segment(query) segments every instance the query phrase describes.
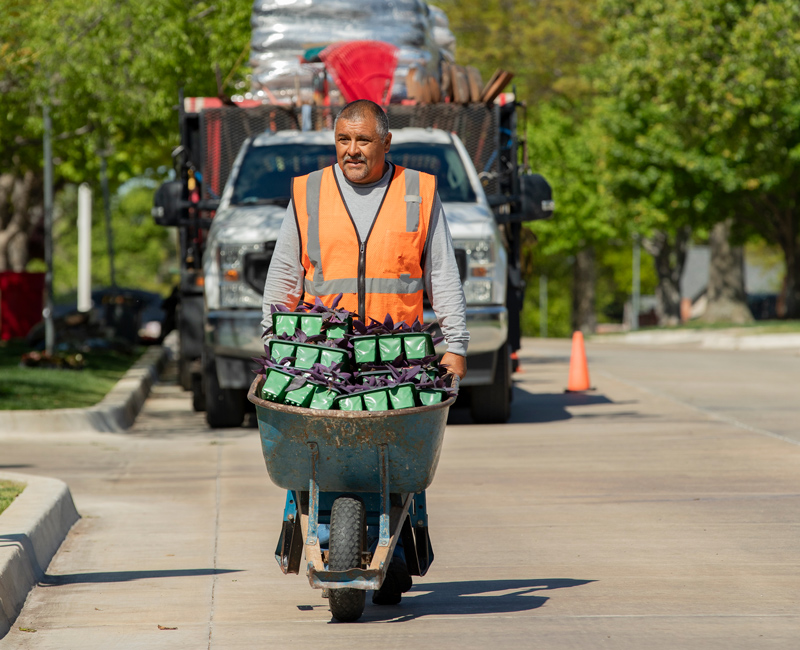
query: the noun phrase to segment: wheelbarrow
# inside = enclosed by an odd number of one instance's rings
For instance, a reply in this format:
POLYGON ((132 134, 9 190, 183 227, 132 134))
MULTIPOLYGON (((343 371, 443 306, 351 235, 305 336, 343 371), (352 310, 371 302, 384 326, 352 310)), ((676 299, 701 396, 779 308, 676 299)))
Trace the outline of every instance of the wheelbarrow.
POLYGON ((333 617, 341 621, 356 621, 364 611, 366 591, 381 588, 398 540, 402 540, 402 547, 410 575, 424 576, 434 558, 429 536, 425 491, 432 482, 441 451, 447 415, 455 396, 435 405, 376 412, 363 411, 311 410, 263 400, 259 397, 264 379, 260 376, 253 381, 247 397, 255 405, 265 463, 272 482, 287 491, 283 523, 275 555, 282 572, 299 574, 305 549, 306 571, 311 587, 325 590, 333 617), (329 549, 323 550, 318 536, 320 523, 330 525, 329 549), (367 544, 367 526, 378 527, 378 545, 371 551, 367 544))

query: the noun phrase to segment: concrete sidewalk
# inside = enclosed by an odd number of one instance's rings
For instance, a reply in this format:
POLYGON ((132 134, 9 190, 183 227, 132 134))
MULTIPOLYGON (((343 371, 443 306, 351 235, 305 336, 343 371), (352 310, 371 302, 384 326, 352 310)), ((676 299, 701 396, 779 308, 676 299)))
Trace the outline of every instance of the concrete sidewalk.
MULTIPOLYGON (((752 649, 793 647, 800 635, 800 570, 796 560, 800 546, 800 446, 719 418, 716 407, 757 409, 758 398, 745 383, 729 383, 726 396, 697 380, 690 392, 717 404, 700 408, 676 392, 688 358, 667 350, 588 346, 593 393, 565 395, 569 342, 526 342, 511 424, 491 427, 463 424, 464 414, 455 412, 429 501, 435 564, 396 608, 368 606, 361 623, 332 624, 326 604, 302 576, 282 576, 272 557, 285 495, 268 482, 256 429, 209 431, 191 408, 188 395, 167 384, 157 386, 133 429, 126 435, 92 433, 31 438, 0 433, 4 468, 53 475, 68 482, 83 519, 75 526, 0 649, 201 648, 309 647, 348 648, 367 644, 388 647, 487 648, 515 645, 540 648, 643 648, 752 649)), ((779 365, 777 356, 695 351, 696 365, 735 367, 764 393, 792 371, 788 364, 774 380, 759 368, 779 365)), ((798 421, 798 405, 776 400, 785 427, 798 421)))

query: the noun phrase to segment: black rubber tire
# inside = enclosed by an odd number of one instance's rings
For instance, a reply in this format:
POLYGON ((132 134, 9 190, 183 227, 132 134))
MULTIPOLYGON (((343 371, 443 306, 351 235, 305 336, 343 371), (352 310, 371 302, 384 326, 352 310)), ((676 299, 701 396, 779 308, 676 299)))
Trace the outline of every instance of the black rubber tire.
MULTIPOLYGON (((361 500, 351 497, 343 496, 335 499, 331 512, 328 570, 340 571, 361 567, 362 553, 365 547, 366 535, 365 508, 361 500)), ((352 622, 358 620, 364 612, 366 591, 352 588, 329 589, 328 600, 332 616, 340 622, 352 622)))
POLYGON ((494 382, 487 386, 476 386, 471 388, 470 410, 473 421, 480 424, 499 424, 507 422, 510 416, 510 407, 512 387, 511 362, 508 346, 504 345, 497 353, 494 382))
POLYGON ((198 374, 193 374, 191 380, 192 402, 193 410, 196 412, 202 412, 206 410, 206 401, 202 378, 202 376, 198 374))
POLYGON ((222 389, 219 385, 214 360, 209 356, 204 358, 204 364, 206 420, 210 428, 236 428, 242 425, 245 413, 244 403, 245 397, 241 390, 233 389, 222 389))

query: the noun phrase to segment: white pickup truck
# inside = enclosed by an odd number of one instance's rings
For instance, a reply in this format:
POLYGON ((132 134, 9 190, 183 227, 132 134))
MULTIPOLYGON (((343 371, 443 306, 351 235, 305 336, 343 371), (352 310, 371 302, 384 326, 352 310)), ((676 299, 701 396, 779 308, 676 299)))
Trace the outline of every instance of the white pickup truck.
MULTIPOLYGON (((280 131, 250 137, 241 147, 222 194, 208 236, 203 261, 205 307, 202 367, 207 422, 213 427, 238 426, 243 421, 246 405, 246 392, 253 378, 251 357, 263 354, 261 318, 262 295, 269 262, 289 201, 291 179, 335 163, 333 131, 280 131)), ((468 375, 460 385, 471 392, 470 410, 476 422, 504 422, 509 418, 511 393, 511 370, 506 302, 507 254, 501 233, 466 149, 457 136, 438 129, 408 128, 394 131, 389 159, 398 164, 437 175, 439 193, 454 243, 467 303, 467 326, 471 336, 468 351, 468 375)), ((435 316, 426 299, 425 322, 435 322, 435 316)))

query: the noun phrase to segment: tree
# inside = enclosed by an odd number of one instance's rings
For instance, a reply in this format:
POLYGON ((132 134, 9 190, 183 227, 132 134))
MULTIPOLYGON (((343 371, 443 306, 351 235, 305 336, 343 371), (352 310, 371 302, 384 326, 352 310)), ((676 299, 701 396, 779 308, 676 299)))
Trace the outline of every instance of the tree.
POLYGON ((150 168, 169 163, 169 152, 178 139, 175 105, 180 86, 189 94, 216 95, 215 64, 232 73, 232 82, 242 81, 244 71, 234 69, 249 45, 249 5, 233 0, 220 0, 213 3, 181 0, 109 2, 98 0, 65 0, 61 2, 6 0, 0 30, 0 112, 8 121, 0 131, 0 179, 0 240, 0 268, 13 258, 15 267, 24 267, 26 259, 22 233, 41 212, 41 180, 42 104, 50 103, 53 118, 56 188, 67 182, 97 182, 100 152, 108 156, 111 189, 150 168), (14 202, 1 188, 11 183, 18 187, 32 173, 27 200, 14 202), (17 252, 10 255, 6 241, 17 244, 17 252))
MULTIPOLYGON (((800 7, 788 1, 758 2, 754 0, 724 3, 713 0, 663 2, 658 0, 603 0, 609 49, 600 69, 601 86, 610 100, 605 124, 614 142, 609 148, 609 186, 645 236, 663 231, 666 241, 688 228, 708 228, 730 218, 737 224, 744 222, 780 243, 786 253, 789 314, 799 315, 800 272, 796 202, 798 182, 799 137, 798 80, 800 73, 800 7)), ((665 265, 664 286, 674 279, 676 269, 665 265)), ((664 304, 666 314, 673 305, 664 304)), ((671 254, 677 263, 682 256, 671 254)), ((713 258, 719 264, 725 256, 713 258)))
POLYGON ((573 260, 573 292, 572 328, 592 332, 596 326, 595 287, 597 275, 595 247, 619 236, 620 228, 601 182, 604 139, 600 124, 591 105, 583 113, 574 106, 567 109, 554 102, 541 106, 536 119, 530 126, 528 135, 530 154, 537 170, 542 172, 556 190, 557 216, 551 220, 531 223, 530 228, 538 237, 543 254, 554 256, 570 256, 573 260))
POLYGON ((560 96, 573 100, 590 93, 591 87, 590 81, 582 72, 582 67, 597 57, 602 49, 598 19, 595 10, 597 0, 485 0, 479 3, 472 0, 436 0, 436 4, 446 11, 451 27, 457 38, 457 58, 460 63, 479 67, 486 81, 498 67, 513 71, 523 99, 534 103, 560 96))

